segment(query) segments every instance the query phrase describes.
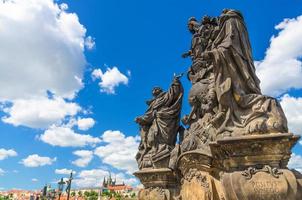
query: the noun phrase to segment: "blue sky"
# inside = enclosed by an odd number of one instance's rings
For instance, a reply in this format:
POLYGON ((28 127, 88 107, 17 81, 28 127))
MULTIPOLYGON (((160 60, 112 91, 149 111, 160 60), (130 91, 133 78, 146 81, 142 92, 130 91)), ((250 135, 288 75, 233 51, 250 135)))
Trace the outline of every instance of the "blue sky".
MULTIPOLYGON (((302 134, 302 69, 300 59, 302 55, 302 39, 297 36, 302 34, 302 5, 300 0, 284 1, 243 1, 229 0, 225 1, 211 0, 198 1, 194 0, 183 1, 175 0, 158 1, 90 0, 68 0, 64 1, 40 0, 17 0, 0 3, 0 70, 0 85, 3 91, 0 91, 1 113, 0 130, 1 134, 0 149, 0 188, 4 189, 17 188, 32 189, 41 188, 46 183, 53 183, 61 177, 67 177, 68 170, 75 170, 75 186, 79 187, 99 185, 110 170, 120 180, 135 185, 139 183, 131 175, 136 165, 133 158, 138 144, 138 127, 133 121, 136 116, 143 114, 146 108, 145 101, 151 97, 151 89, 155 84, 167 89, 174 73, 185 72, 190 64, 189 60, 182 59, 180 55, 189 48, 191 36, 186 28, 187 19, 193 15, 199 20, 203 15, 218 16, 223 8, 232 8, 242 10, 248 29, 257 68, 257 73, 261 79, 263 92, 279 98, 289 120, 290 129, 297 134, 302 134)), ((294 149, 295 154, 290 166, 302 170, 302 146, 298 143, 294 149)), ((182 114, 189 113, 190 107, 185 99, 183 107, 182 114)), ((191 84, 183 77, 186 97, 191 84)))

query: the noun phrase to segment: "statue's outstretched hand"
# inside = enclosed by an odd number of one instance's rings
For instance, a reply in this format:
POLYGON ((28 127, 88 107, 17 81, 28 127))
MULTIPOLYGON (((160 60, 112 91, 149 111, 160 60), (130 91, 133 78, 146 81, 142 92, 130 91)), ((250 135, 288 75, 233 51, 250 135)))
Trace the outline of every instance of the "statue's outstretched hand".
POLYGON ((136 117, 134 121, 139 124, 142 124, 143 122, 142 118, 140 117, 136 117))
POLYGON ((182 54, 182 58, 186 58, 192 55, 192 51, 190 49, 189 51, 182 54))
POLYGON ((178 75, 174 73, 174 80, 178 80, 177 81, 184 75, 184 73, 178 74, 178 75))

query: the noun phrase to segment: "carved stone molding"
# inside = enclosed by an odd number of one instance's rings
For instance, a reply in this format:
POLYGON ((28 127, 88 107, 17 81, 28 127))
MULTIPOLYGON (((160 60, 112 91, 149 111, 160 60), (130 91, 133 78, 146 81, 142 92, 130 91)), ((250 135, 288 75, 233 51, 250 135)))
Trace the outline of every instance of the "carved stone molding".
POLYGON ((161 168, 157 169, 149 168, 150 169, 146 168, 141 170, 134 173, 134 174, 140 181, 144 186, 144 189, 141 190, 139 194, 139 200, 174 200, 173 198, 177 197, 179 194, 179 183, 177 175, 175 172, 168 168, 161 168))
POLYGON ((180 155, 177 162, 178 168, 181 172, 184 177, 188 172, 189 170, 193 168, 204 171, 209 171, 213 170, 212 165, 212 156, 207 153, 201 151, 195 150, 196 151, 192 151, 186 152, 180 155))
POLYGON ((154 169, 150 168, 151 169, 145 169, 138 171, 134 173, 135 176, 140 179, 141 183, 146 187, 144 188, 159 187, 166 188, 171 187, 175 187, 175 186, 177 182, 177 177, 176 175, 171 169, 167 168, 154 169))
POLYGON ((225 171, 244 170, 249 167, 262 166, 268 165, 274 168, 286 168, 289 159, 291 154, 291 148, 295 145, 299 138, 300 137, 289 133, 279 133, 277 134, 272 134, 258 135, 235 137, 226 138, 218 140, 215 142, 210 144, 211 151, 213 156, 213 165, 225 171))
POLYGON ((156 188, 150 188, 141 190, 138 195, 138 198, 141 200, 171 200, 171 193, 168 189, 164 189, 159 187, 154 187, 156 188))
POLYGON ((262 169, 258 169, 254 167, 250 167, 246 170, 242 172, 242 175, 248 180, 252 178, 254 174, 258 173, 259 172, 265 172, 271 175, 276 178, 280 178, 278 177, 284 173, 280 171, 276 168, 272 168, 271 166, 267 165, 265 165, 262 169))
POLYGON ((196 169, 190 169, 186 174, 183 179, 189 182, 191 182, 194 177, 197 181, 202 187, 209 188, 209 183, 207 179, 207 176, 201 172, 196 169))

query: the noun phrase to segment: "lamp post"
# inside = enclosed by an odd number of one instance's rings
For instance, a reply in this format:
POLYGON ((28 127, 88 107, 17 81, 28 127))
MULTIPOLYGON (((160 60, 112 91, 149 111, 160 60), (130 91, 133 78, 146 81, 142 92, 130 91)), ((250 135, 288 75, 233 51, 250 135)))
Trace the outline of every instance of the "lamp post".
POLYGON ((68 181, 66 181, 67 185, 66 191, 67 193, 67 200, 69 200, 71 187, 71 183, 73 178, 73 174, 71 171, 70 177, 68 181))
POLYGON ((61 195, 64 188, 64 185, 65 183, 62 177, 61 179, 58 183, 58 191, 59 199, 57 200, 60 200, 61 195))
POLYGON ((47 192, 47 184, 43 187, 42 192, 42 197, 43 199, 46 198, 47 192))

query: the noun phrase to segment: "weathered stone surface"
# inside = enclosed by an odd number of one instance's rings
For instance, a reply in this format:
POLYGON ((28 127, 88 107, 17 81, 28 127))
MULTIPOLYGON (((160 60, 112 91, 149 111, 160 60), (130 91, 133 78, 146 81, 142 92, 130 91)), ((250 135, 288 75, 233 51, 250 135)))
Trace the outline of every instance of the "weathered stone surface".
POLYGON ((188 200, 196 200, 203 199, 208 200, 212 199, 211 183, 210 176, 205 172, 198 171, 195 169, 191 169, 191 172, 185 176, 182 185, 181 191, 180 193, 181 199, 188 200))
POLYGON ((168 168, 160 168, 158 169, 144 169, 134 173, 135 176, 138 177, 145 188, 140 191, 139 194, 139 200, 173 200, 173 198, 178 196, 179 194, 179 183, 177 174, 175 172, 168 168))
POLYGON ((183 88, 181 83, 178 79, 183 75, 178 75, 180 76, 175 76, 169 89, 166 93, 160 87, 155 87, 152 92, 154 98, 148 101, 147 102, 148 108, 144 115, 136 118, 135 121, 139 124, 140 128, 141 142, 139 146, 139 150, 136 156, 136 161, 137 159, 139 169, 150 168, 161 168, 168 167, 170 158, 170 154, 175 145, 176 141, 177 134, 180 129, 180 114, 182 103, 183 92, 183 88))
POLYGON ((215 166, 222 169, 226 171, 230 171, 246 169, 249 167, 257 166, 261 166, 268 165, 275 168, 286 168, 289 159, 291 154, 291 150, 296 143, 298 141, 299 137, 289 133, 280 133, 278 134, 250 135, 246 136, 234 137, 230 137, 218 140, 210 144, 212 154, 214 158, 215 166))
POLYGON ((278 176, 275 176, 269 173, 262 171, 256 173, 251 177, 247 177, 243 175, 245 173, 240 171, 229 173, 225 173, 222 177, 222 183, 226 191, 227 199, 238 200, 298 200, 301 196, 301 191, 298 190, 298 186, 296 178, 292 172, 288 170, 283 169, 278 171, 278 176))
POLYGON ((138 199, 141 200, 171 200, 170 193, 171 192, 167 189, 163 189, 158 187, 154 188, 144 189, 140 191, 139 190, 138 199))

